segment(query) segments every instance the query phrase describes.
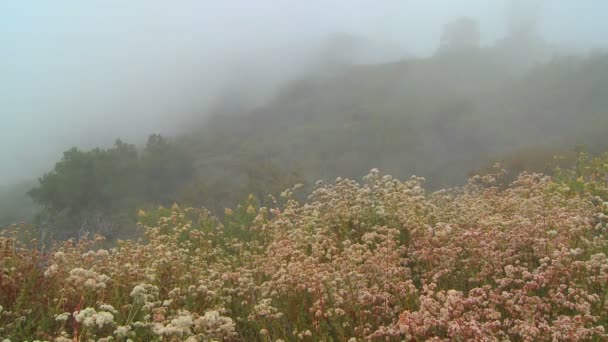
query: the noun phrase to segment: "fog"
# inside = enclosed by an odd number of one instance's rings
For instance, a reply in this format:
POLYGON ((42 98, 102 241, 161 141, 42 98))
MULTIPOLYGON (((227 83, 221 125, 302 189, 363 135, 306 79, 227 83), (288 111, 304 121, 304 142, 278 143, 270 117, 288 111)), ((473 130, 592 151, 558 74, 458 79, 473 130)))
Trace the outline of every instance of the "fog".
POLYGON ((538 25, 540 33, 549 41, 572 51, 606 48, 608 2, 600 0, 511 1, 465 0, 454 1, 434 0, 383 0, 288 1, 268 0, 246 1, 168 1, 146 0, 116 1, 43 1, 8 0, 0 2, 0 184, 36 177, 49 170, 64 150, 72 146, 88 148, 110 144, 117 138, 140 144, 152 132, 174 134, 206 116, 210 108, 227 90, 251 87, 252 104, 271 96, 276 88, 285 81, 314 70, 322 61, 323 42, 334 33, 348 33, 372 42, 370 50, 353 60, 358 63, 379 63, 411 56, 428 56, 437 49, 443 25, 454 18, 468 16, 479 20, 482 46, 502 37, 518 17, 512 13, 529 13, 531 25, 538 25))

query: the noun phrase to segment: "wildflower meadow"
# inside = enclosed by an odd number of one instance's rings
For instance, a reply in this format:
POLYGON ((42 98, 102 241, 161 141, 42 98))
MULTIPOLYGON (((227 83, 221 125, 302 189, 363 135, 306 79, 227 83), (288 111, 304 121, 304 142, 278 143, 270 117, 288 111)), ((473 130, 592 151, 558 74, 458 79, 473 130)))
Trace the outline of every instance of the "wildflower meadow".
POLYGON ((48 243, 29 238, 26 226, 6 229, 0 239, 0 335, 7 341, 299 341, 604 341, 608 339, 608 164, 605 159, 586 158, 578 169, 560 171, 551 176, 524 172, 508 184, 504 169, 471 178, 465 186, 432 192, 425 190, 425 179, 415 176, 403 182, 374 169, 360 182, 340 178, 331 184, 319 183, 307 199, 299 199, 297 186, 284 192, 275 207, 260 207, 253 195, 236 208, 226 209, 221 220, 203 209, 173 207, 139 212, 141 238, 109 244, 100 236, 48 243))

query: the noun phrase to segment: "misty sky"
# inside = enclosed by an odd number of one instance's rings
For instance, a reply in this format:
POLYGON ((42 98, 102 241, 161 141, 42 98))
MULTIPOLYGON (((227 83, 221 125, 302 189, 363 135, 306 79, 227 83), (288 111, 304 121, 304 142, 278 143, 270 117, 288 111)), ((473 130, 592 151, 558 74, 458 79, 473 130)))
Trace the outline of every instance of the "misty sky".
MULTIPOLYGON (((85 148, 107 144, 119 136, 130 142, 141 143, 150 132, 174 132, 183 116, 202 115, 204 106, 229 82, 239 82, 239 77, 266 77, 278 81, 294 75, 306 64, 309 52, 304 48, 333 32, 347 32, 393 44, 412 54, 425 55, 432 53, 437 45, 443 24, 455 17, 466 15, 479 19, 485 45, 506 33, 508 0, 319 0, 299 1, 261 0, 183 0, 179 1, 139 0, 64 0, 44 1, 4 0, 0 2, 0 183, 35 177, 51 167, 65 149, 76 144, 85 148)), ((608 0, 547 0, 542 3, 540 13, 540 30, 548 40, 574 48, 606 48, 608 36, 608 0)))

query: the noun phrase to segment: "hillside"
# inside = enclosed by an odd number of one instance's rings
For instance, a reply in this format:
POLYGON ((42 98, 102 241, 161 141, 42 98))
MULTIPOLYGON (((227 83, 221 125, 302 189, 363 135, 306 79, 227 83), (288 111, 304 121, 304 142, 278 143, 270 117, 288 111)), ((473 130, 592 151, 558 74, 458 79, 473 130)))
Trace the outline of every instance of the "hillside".
POLYGON ((396 175, 426 174, 432 188, 460 185, 471 171, 501 159, 512 159, 531 150, 544 152, 540 160, 524 160, 516 172, 532 167, 541 170, 554 154, 569 152, 580 145, 597 152, 608 147, 603 131, 608 128, 607 99, 605 92, 608 87, 608 58, 603 55, 586 58, 557 58, 521 74, 514 74, 497 58, 492 58, 492 50, 480 50, 456 57, 440 55, 426 59, 416 59, 387 64, 349 67, 323 77, 297 81, 285 86, 271 102, 248 113, 231 113, 208 121, 201 129, 184 138, 184 143, 196 158, 200 175, 212 183, 215 169, 239 173, 233 164, 246 158, 262 160, 290 171, 298 171, 309 184, 318 179, 331 180, 340 175, 358 178, 373 165, 396 175))
POLYGON ((316 180, 330 181, 341 175, 357 180, 372 166, 400 177, 424 174, 430 189, 458 186, 464 183, 469 175, 483 170, 497 161, 502 161, 512 178, 523 170, 550 172, 556 165, 554 155, 565 155, 561 165, 572 163, 573 150, 595 152, 608 149, 605 133, 608 129, 608 96, 608 56, 600 54, 586 57, 562 57, 524 69, 513 69, 493 48, 438 52, 435 56, 374 65, 343 65, 313 76, 286 84, 264 105, 248 110, 227 106, 184 134, 169 138, 153 135, 143 148, 119 142, 112 148, 88 151, 70 150, 51 172, 44 176, 30 194, 42 209, 36 222, 63 236, 73 236, 76 231, 105 232, 109 237, 133 234, 136 209, 175 204, 199 207, 203 206, 220 215, 226 207, 232 207, 251 193, 261 205, 271 205, 283 190, 301 182, 309 192, 316 180))

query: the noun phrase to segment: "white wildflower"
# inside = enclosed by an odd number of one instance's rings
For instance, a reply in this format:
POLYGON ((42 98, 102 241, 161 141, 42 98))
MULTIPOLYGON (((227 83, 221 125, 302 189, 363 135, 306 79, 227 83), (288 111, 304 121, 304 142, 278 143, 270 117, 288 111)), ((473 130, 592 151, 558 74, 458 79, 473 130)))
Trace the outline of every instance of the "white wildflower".
POLYGON ((108 312, 115 314, 118 314, 118 311, 114 309, 114 307, 110 305, 106 304, 102 304, 101 306, 100 304, 100 310, 108 312))
POLYGON ((50 277, 56 274, 58 270, 58 265, 56 264, 52 264, 45 270, 44 275, 46 277, 50 277))
POLYGON ((114 331, 114 336, 115 334, 117 338, 123 338, 127 337, 131 329, 131 327, 127 325, 128 326, 118 326, 114 331))
POLYGON ((54 317, 56 321, 67 321, 70 315, 70 313, 68 312, 63 312, 65 313, 55 315, 55 317, 54 317))
POLYGON ((109 252, 107 250, 103 249, 99 249, 96 254, 97 257, 107 257, 109 256, 109 252))
POLYGON ((98 313, 96 314, 98 315, 94 316, 96 323, 99 328, 101 328, 107 324, 109 324, 108 325, 113 323, 114 317, 111 313, 103 311, 98 313))
POLYGON ((574 249, 570 249, 570 254, 574 256, 577 256, 583 253, 583 250, 581 248, 578 248, 574 249))

